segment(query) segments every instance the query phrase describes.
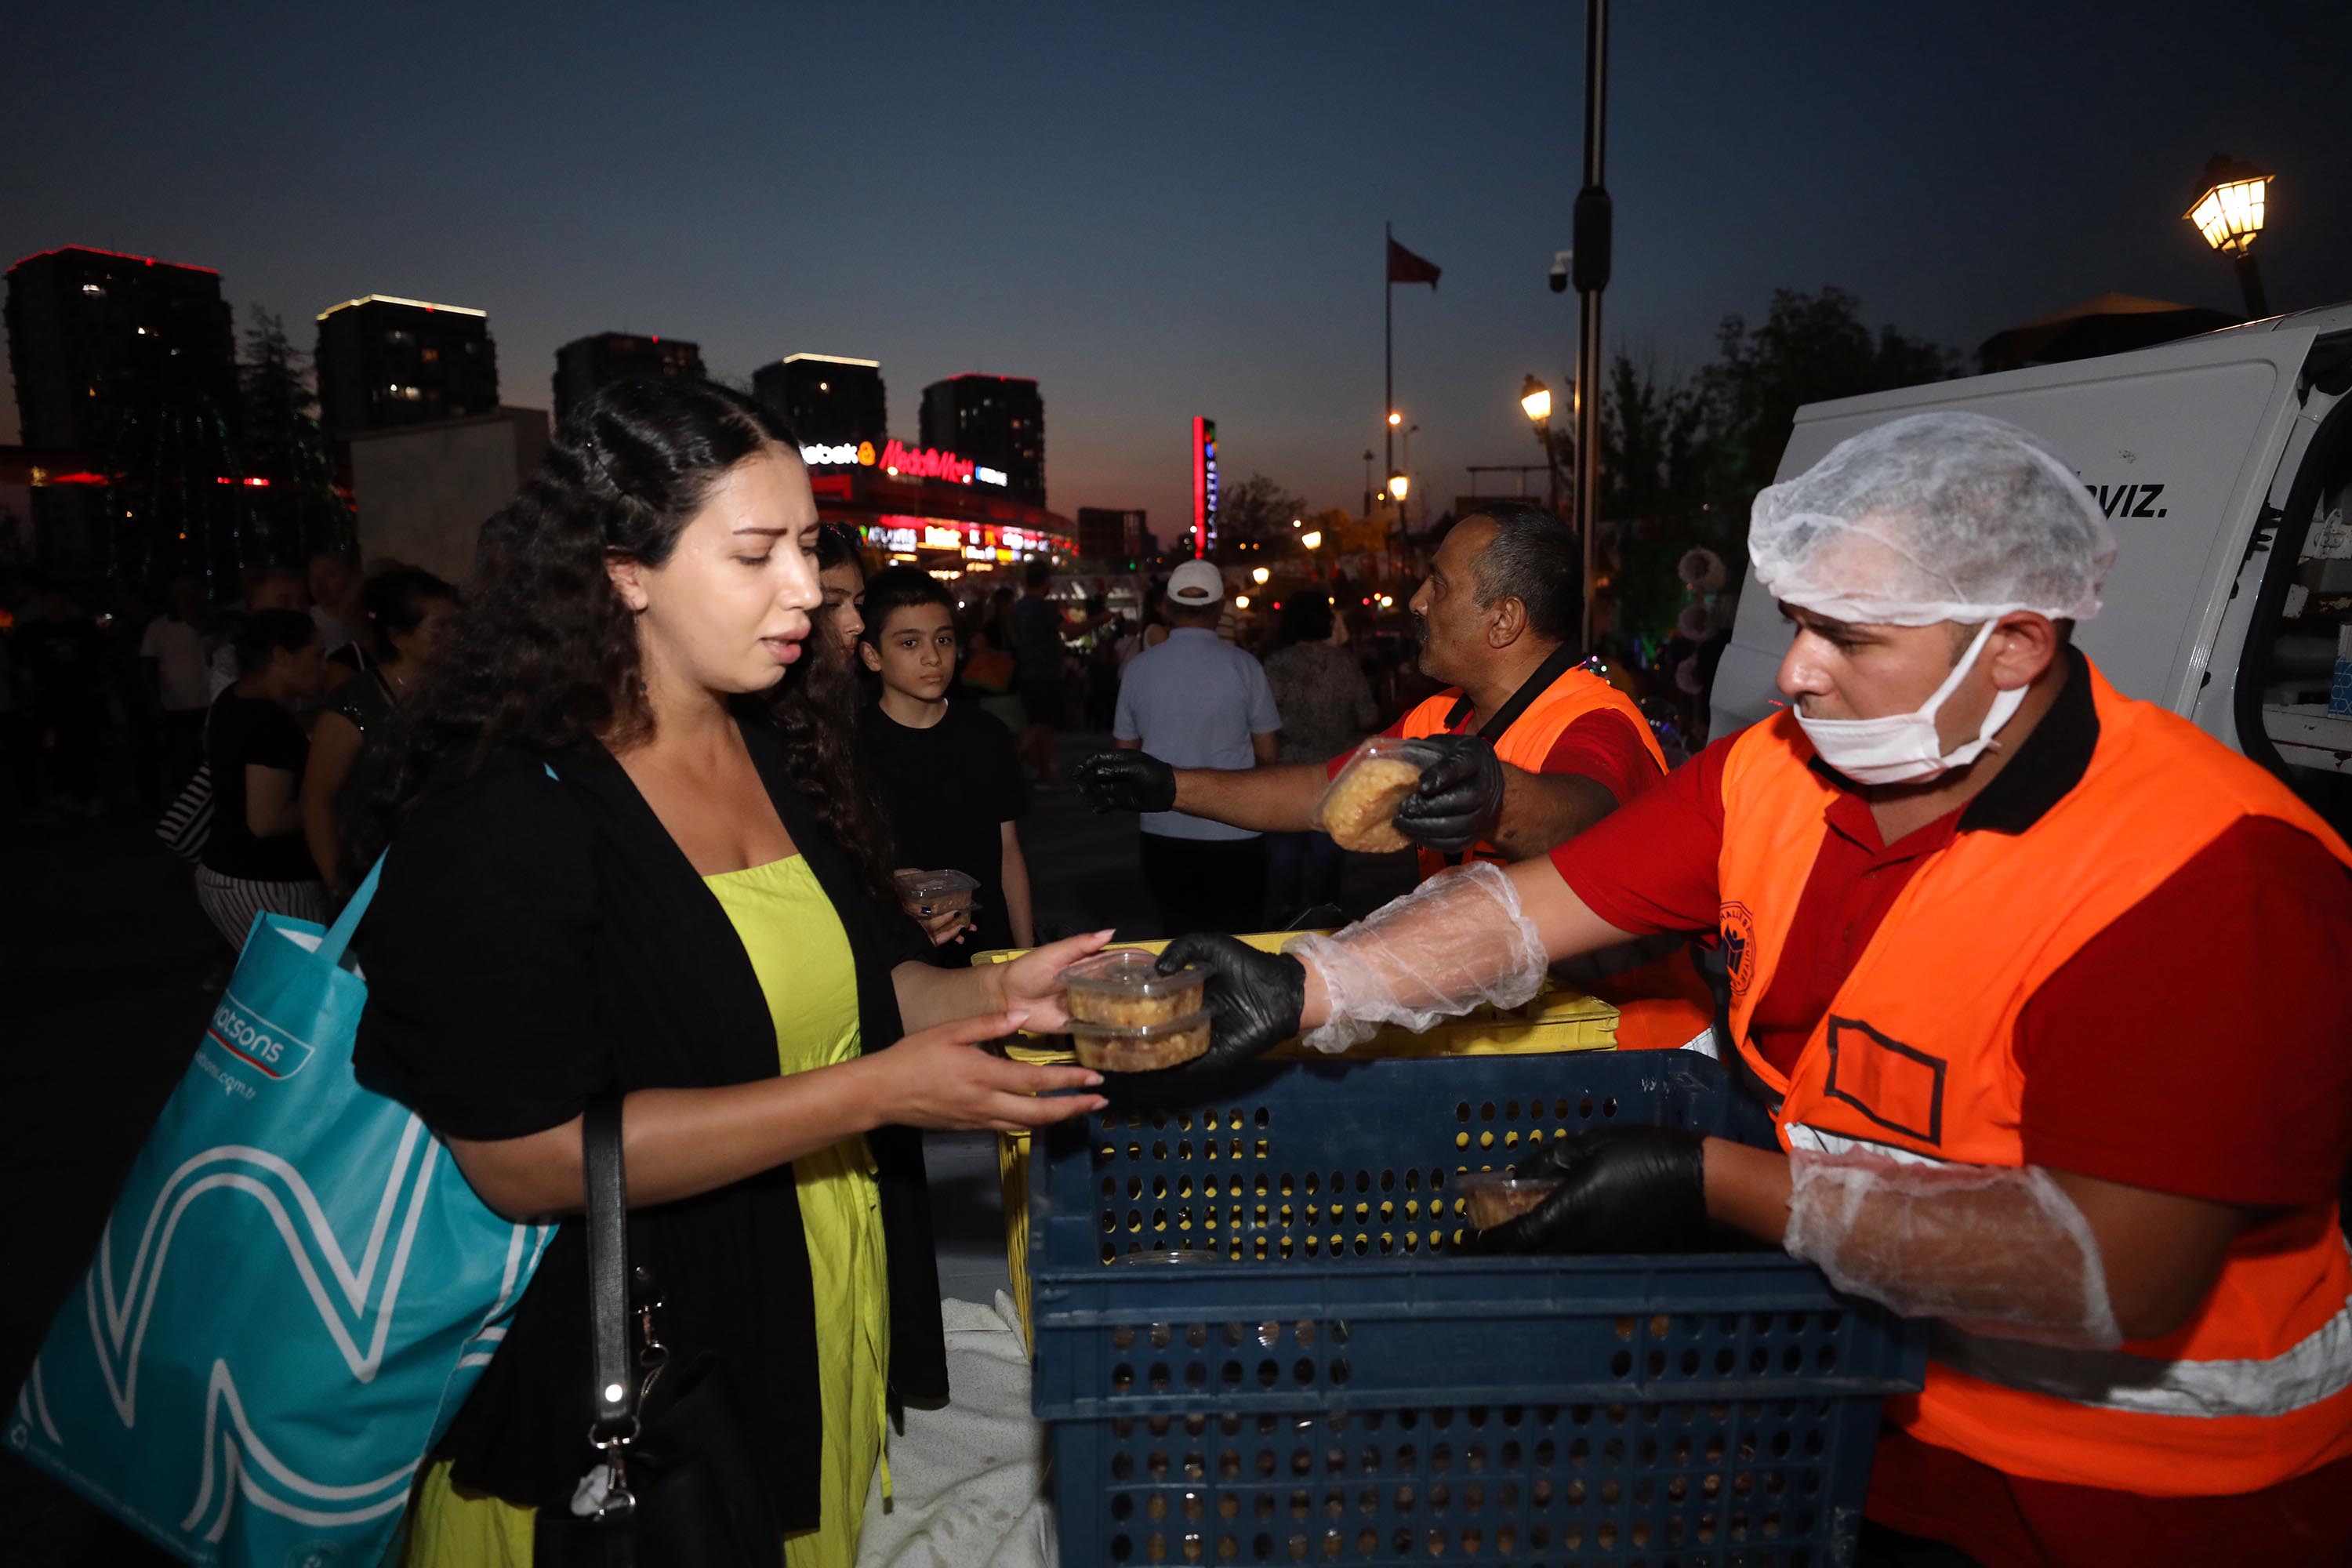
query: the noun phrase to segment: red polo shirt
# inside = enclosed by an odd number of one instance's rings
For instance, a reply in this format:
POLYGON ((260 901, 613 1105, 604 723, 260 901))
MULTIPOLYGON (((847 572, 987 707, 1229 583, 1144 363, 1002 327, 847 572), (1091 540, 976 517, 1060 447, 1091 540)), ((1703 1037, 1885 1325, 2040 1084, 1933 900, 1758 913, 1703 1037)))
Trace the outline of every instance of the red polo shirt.
MULTIPOLYGON (((2122 1184, 2242 1205, 2300 1205, 2336 1195, 2352 1153, 2352 880, 2309 836, 2275 821, 2249 819, 2228 831, 2051 975, 2021 1013, 2014 1047, 2026 1077, 2021 1124, 2028 1161, 2122 1184)), ((1953 1542, 1990 1564, 2188 1562, 2344 1563, 2352 1548, 2352 1460, 2261 1492, 2231 1498, 2164 1499, 2017 1479, 1948 1450, 1895 1435, 1882 1444, 1869 1512, 1895 1528, 1953 1542)), ((1753 1043, 1776 1067, 1789 1067, 1912 874, 1963 831, 2021 831, 2079 781, 2097 735, 2084 680, 2074 680, 1998 777, 1967 806, 1887 846, 1858 793, 1835 800, 1773 984, 1751 1019, 1753 1043)), ((1712 931, 1717 918, 1726 740, 1711 746, 1643 797, 1550 853, 1567 884, 1607 921, 1633 933, 1712 931)))

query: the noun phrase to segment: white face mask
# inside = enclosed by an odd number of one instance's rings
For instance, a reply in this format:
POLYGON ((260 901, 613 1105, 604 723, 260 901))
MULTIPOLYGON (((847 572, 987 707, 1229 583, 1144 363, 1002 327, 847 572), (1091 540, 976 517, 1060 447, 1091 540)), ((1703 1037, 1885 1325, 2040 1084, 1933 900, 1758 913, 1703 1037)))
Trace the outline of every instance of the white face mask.
POLYGON ((1866 785, 1919 782, 1975 761, 2022 703, 2026 688, 1997 692, 1975 737, 1947 752, 1941 752, 1936 720, 1939 710, 1956 690, 1987 645, 1996 623, 1988 620, 1945 680, 1919 709, 1902 714, 1866 720, 1827 720, 1810 718, 1799 711, 1798 721, 1822 761, 1853 782, 1866 785))

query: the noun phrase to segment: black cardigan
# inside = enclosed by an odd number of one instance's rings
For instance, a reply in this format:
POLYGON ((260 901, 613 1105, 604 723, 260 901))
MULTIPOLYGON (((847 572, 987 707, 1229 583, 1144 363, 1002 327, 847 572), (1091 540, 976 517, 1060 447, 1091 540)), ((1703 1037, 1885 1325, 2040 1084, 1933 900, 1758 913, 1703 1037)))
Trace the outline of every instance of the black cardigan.
MULTIPOLYGON (((362 1080, 410 1104, 437 1132, 477 1140, 524 1135, 568 1121, 600 1088, 715 1087, 775 1076, 780 1068, 772 1015, 740 941, 719 905, 622 768, 601 749, 585 758, 501 765, 401 825, 355 946, 370 987, 355 1054, 362 1080)), ((708 1194, 646 1211, 635 1226, 663 1285, 662 1334, 678 1357, 713 1349, 787 1530, 817 1524, 821 1433, 809 1260, 790 1165, 708 1194)), ((584 1247, 576 1224, 560 1226, 499 1351, 440 1446, 459 1483, 529 1506, 568 1495, 593 1458, 584 1441, 591 1411, 584 1247)), ((919 1132, 892 1127, 867 1138, 879 1169, 891 1310, 889 1382, 894 1404, 938 1405, 947 1394, 937 1276, 919 1132)), ((889 970, 907 947, 783 773, 783 741, 766 728, 746 723, 743 736, 782 821, 842 919, 854 956, 865 1048, 887 1047, 902 1032, 889 970)))

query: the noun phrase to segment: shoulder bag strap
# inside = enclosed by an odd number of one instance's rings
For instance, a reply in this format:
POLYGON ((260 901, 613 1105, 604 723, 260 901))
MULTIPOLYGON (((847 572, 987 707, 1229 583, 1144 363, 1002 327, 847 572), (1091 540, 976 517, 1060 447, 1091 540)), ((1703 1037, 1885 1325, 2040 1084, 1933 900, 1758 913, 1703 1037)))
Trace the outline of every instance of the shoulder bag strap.
POLYGON ((626 1189, 622 1139, 622 1094, 609 1089, 591 1101, 583 1118, 583 1168, 585 1182, 585 1234, 590 1295, 593 1372, 594 1375, 593 1440, 600 1448, 629 1443, 636 1434, 639 1390, 628 1347, 628 1259, 626 1189))

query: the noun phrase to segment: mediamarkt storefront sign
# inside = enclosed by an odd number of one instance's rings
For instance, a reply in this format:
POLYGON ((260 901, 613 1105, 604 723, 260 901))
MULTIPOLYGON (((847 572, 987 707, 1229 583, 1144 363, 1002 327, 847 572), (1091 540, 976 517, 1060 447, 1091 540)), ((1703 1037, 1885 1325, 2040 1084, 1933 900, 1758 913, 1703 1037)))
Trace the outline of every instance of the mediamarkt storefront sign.
POLYGON ((954 483, 970 484, 975 481, 1001 488, 1008 484, 1008 477, 1003 470, 982 466, 951 453, 929 448, 911 448, 892 438, 878 451, 870 441, 851 445, 806 445, 800 449, 804 461, 812 468, 851 467, 879 467, 889 476, 943 479, 954 483))

